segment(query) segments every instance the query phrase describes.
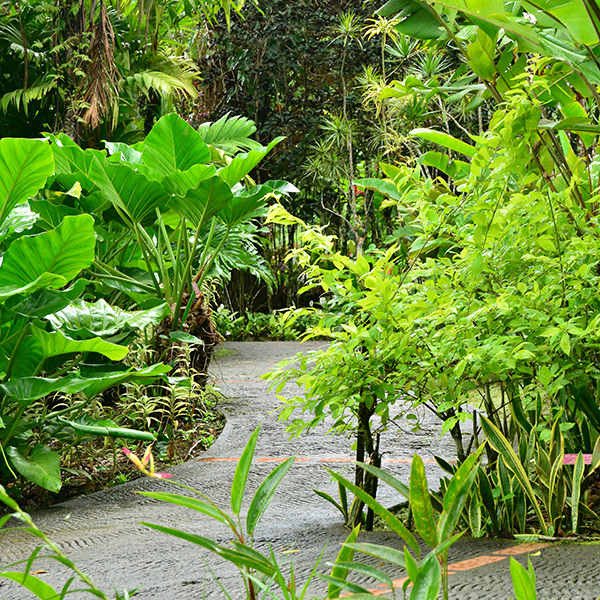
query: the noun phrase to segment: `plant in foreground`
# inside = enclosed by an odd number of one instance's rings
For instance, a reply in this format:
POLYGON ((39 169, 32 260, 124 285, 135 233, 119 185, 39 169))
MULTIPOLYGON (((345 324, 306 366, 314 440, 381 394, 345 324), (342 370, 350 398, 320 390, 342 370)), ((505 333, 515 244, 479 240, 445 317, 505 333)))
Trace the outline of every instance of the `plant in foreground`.
MULTIPOLYGON (((0 485, 0 501, 10 508, 13 512, 0 518, 0 529, 12 516, 25 524, 25 530, 42 540, 44 546, 39 546, 33 551, 28 559, 16 562, 3 568, 0 572, 0 577, 15 581, 30 591, 35 597, 45 600, 57 599, 62 600, 68 593, 85 592, 103 600, 109 600, 109 596, 95 586, 91 579, 85 574, 61 551, 59 547, 48 538, 34 523, 29 514, 22 510, 19 506, 6 492, 5 488, 0 485), (34 561, 40 557, 50 558, 59 562, 76 574, 70 578, 65 583, 59 592, 30 572, 34 561), (26 567, 24 572, 9 571, 5 570, 19 564, 25 563, 26 567), (76 579, 85 586, 79 589, 70 589, 76 579), (48 554, 39 554, 43 550, 47 550, 48 554)), ((123 594, 116 593, 115 600, 128 600, 134 592, 124 590, 123 594)))

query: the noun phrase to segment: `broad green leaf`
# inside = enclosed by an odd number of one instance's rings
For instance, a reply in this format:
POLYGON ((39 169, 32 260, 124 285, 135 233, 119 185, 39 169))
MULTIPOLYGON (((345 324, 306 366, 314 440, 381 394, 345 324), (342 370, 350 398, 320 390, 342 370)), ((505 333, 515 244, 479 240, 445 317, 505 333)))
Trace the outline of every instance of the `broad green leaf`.
POLYGON ((390 529, 396 533, 419 555, 419 547, 412 533, 403 525, 401 521, 363 490, 343 477, 338 473, 330 469, 326 469, 329 474, 337 481, 342 483, 345 487, 374 511, 390 529))
POLYGON ((547 531, 546 524, 528 475, 518 458, 510 443, 506 439, 494 424, 485 417, 481 415, 481 424, 485 435, 488 441, 491 445, 503 458, 506 467, 514 473, 518 482, 524 490, 532 504, 539 522, 545 535, 547 531))
POLYGON ((445 147, 456 152, 463 154, 471 158, 475 155, 477 151, 475 147, 468 144, 443 132, 436 131, 431 129, 423 128, 412 129, 410 134, 445 147))
POLYGON ((161 492, 136 492, 139 494, 155 499, 174 504, 197 511, 228 525, 234 525, 230 518, 213 504, 198 499, 171 493, 161 492))
POLYGON ((0 139, 0 224, 5 220, 7 216, 17 204, 25 202, 29 197, 33 196, 45 185, 47 177, 51 176, 54 171, 54 162, 49 143, 38 140, 7 138, 0 139))
POLYGON ((393 182, 385 179, 367 178, 354 180, 354 184, 361 188, 370 189, 375 191, 394 200, 401 200, 401 195, 396 186, 393 182))
POLYGON ((50 585, 38 578, 28 574, 17 572, 3 571, 5 572, 0 572, 0 576, 14 581, 20 584, 41 600, 56 600, 60 596, 59 592, 55 591, 50 585))
POLYGON ((186 171, 195 165, 206 163, 210 160, 210 150, 202 140, 200 135, 185 120, 173 113, 160 118, 146 137, 142 154, 144 163, 163 177, 179 171, 186 171))
POLYGON ((440 563, 436 554, 432 551, 419 566, 419 574, 416 580, 413 584, 410 595, 410 600, 437 600, 440 592, 441 580, 441 568, 440 563))
POLYGON ((572 485, 571 514, 571 525, 572 531, 576 533, 578 531, 579 511, 579 504, 581 493, 581 483, 583 478, 585 467, 583 454, 579 452, 576 459, 573 472, 572 485))
POLYGON ((13 295, 21 290, 33 291, 34 287, 50 286, 60 287, 79 274, 81 270, 90 266, 94 258, 95 237, 92 217, 87 214, 65 218, 58 228, 35 236, 25 236, 13 242, 5 254, 0 270, 0 297, 13 295))
POLYGON ((104 337, 113 335, 123 330, 127 331, 133 329, 138 330, 143 329, 149 325, 158 325, 170 312, 168 305, 164 303, 148 310, 128 312, 117 307, 112 307, 102 299, 90 304, 81 300, 77 301, 60 311, 46 317, 55 330, 63 329, 68 332, 84 330, 94 335, 104 337))
POLYGON ((300 193, 300 191, 296 186, 291 183, 287 181, 281 180, 269 180, 265 182, 264 181, 263 185, 270 188, 275 192, 279 194, 285 194, 289 195, 291 194, 300 193))
POLYGON ((252 536, 262 516, 272 501, 274 493, 296 458, 292 457, 276 467, 264 480, 259 487, 254 496, 247 513, 246 526, 248 533, 252 536))
POLYGON ((396 30, 415 39, 435 39, 441 36, 440 24, 431 10, 428 6, 417 0, 387 0, 389 1, 375 12, 382 17, 391 17, 396 19, 400 22, 395 26, 396 30))
POLYGON ((59 455, 41 444, 37 444, 26 459, 13 445, 6 448, 6 453, 10 459, 12 465, 22 476, 43 488, 53 492, 58 492, 62 485, 60 473, 60 459, 59 455))
POLYGON ((232 226, 245 220, 249 217, 265 204, 265 199, 268 194, 272 193, 271 188, 261 185, 259 185, 235 195, 226 206, 219 211, 218 216, 227 226, 232 226))
POLYGON ((58 417, 55 422, 61 427, 70 427, 76 432, 84 435, 101 436, 146 441, 152 442, 156 441, 156 436, 149 432, 142 431, 119 427, 114 423, 110 421, 107 423, 85 416, 79 421, 74 421, 58 417))
MULTIPOLYGON (((348 573, 348 568, 342 567, 339 563, 352 560, 354 556, 354 550, 345 544, 351 544, 356 542, 360 529, 360 525, 357 525, 351 532, 347 538, 338 555, 331 571, 331 576, 336 578, 345 580, 348 573)), ((333 599, 339 597, 342 588, 331 583, 328 586, 328 598, 333 599)))
POLYGON ((38 216, 36 223, 41 228, 47 231, 58 227, 65 217, 70 216, 76 216, 81 213, 77 210, 68 206, 58 205, 46 200, 30 200, 29 204, 31 208, 38 216))
POLYGON ((90 176, 106 198, 129 218, 132 224, 137 224, 150 215, 154 215, 155 208, 165 208, 170 197, 160 183, 148 179, 142 174, 123 164, 113 164, 104 159, 96 158, 91 167, 90 176))
POLYGON ((531 580, 530 575, 527 571, 518 561, 511 557, 510 562, 510 567, 511 577, 515 594, 516 600, 537 600, 537 596, 535 588, 535 583, 531 580))
POLYGON ((432 548, 436 547, 438 543, 437 529, 429 494, 429 489, 424 466, 422 459, 416 454, 412 460, 410 480, 410 505, 417 529, 420 534, 428 545, 432 548))
POLYGON ((129 163, 133 165, 137 165, 142 163, 142 153, 125 143, 119 142, 112 142, 104 141, 105 147, 110 155, 120 154, 119 160, 129 163))
POLYGON ((270 142, 267 147, 262 147, 256 150, 252 150, 247 153, 239 155, 232 159, 230 163, 218 171, 218 175, 231 187, 239 182, 250 173, 271 150, 271 149, 285 138, 279 137, 270 142))
POLYGON ((162 182, 163 187, 170 193, 180 196, 185 196, 188 190, 192 188, 196 188, 201 181, 216 176, 216 168, 212 165, 199 164, 194 166, 187 170, 182 172, 176 172, 164 178, 162 182))
POLYGON ((125 383, 132 382, 143 384, 149 384, 164 376, 170 371, 170 367, 161 363, 140 369, 130 368, 121 372, 111 372, 99 374, 95 377, 64 376, 58 378, 20 377, 10 380, 0 385, 0 390, 8 396, 23 404, 27 404, 58 391, 71 394, 82 392, 92 398, 105 389, 125 383))
POLYGON ((194 188, 188 189, 184 197, 178 196, 173 196, 169 203, 169 207, 192 223, 195 228, 204 224, 226 207, 233 200, 233 195, 229 185, 221 180, 217 175, 203 180, 194 188))
POLYGON ((237 465, 233 479, 231 495, 231 507, 234 514, 239 515, 248 476, 252 461, 257 440, 260 430, 260 424, 250 437, 237 465))
POLYGON ((452 536, 457 525, 461 514, 468 499, 470 490, 478 471, 476 466, 484 446, 482 445, 476 453, 470 455, 457 470, 453 476, 446 490, 444 497, 443 511, 437 526, 438 532, 438 540, 440 543, 446 540, 452 536))
POLYGON ((31 330, 31 335, 25 338, 18 350, 12 375, 16 377, 36 376, 42 367, 45 360, 52 357, 83 352, 97 352, 112 360, 121 360, 127 355, 128 351, 127 347, 110 343, 99 338, 79 341, 70 339, 60 332, 49 333, 37 327, 33 326, 31 330))
POLYGON ((343 545, 352 550, 361 552, 368 555, 393 564, 402 568, 406 568, 405 552, 386 546, 368 543, 346 543, 343 545))

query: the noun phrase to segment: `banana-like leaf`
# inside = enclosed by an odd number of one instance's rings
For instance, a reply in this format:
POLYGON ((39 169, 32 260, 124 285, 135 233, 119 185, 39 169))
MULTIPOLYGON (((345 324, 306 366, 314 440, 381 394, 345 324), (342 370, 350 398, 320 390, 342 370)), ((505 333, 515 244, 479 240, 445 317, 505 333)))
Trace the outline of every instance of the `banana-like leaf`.
POLYGON ((194 188, 188 189, 185 197, 173 196, 169 203, 169 207, 192 223, 195 228, 204 224, 226 207, 233 200, 233 195, 228 184, 222 181, 217 175, 203 180, 194 188))
POLYGON ((210 150, 202 140, 200 135, 184 120, 176 114, 172 113, 159 119, 145 139, 142 155, 144 163, 163 177, 179 171, 185 171, 196 165, 205 163, 210 160, 210 150))
POLYGON ((124 164, 113 164, 104 159, 96 158, 91 167, 90 176, 105 197, 116 207, 126 214, 133 225, 139 223, 149 215, 154 214, 155 208, 165 208, 170 197, 160 183, 149 179, 141 173, 124 164))
POLYGON ((26 459, 14 446, 9 446, 6 451, 12 465, 22 476, 43 488, 53 492, 57 492, 61 489, 62 485, 60 473, 60 459, 59 455, 41 444, 37 444, 26 459))
POLYGON ((218 172, 219 176, 231 187, 238 183, 252 171, 271 150, 271 149, 285 138, 279 137, 273 140, 267 147, 262 147, 256 150, 252 150, 247 153, 239 155, 232 159, 230 163, 225 167, 221 168, 218 172))
POLYGON ((528 475, 512 447, 498 428, 485 417, 481 415, 481 420, 482 428, 487 439, 491 445, 503 458, 506 467, 514 473, 518 482, 524 490, 533 506, 540 525, 545 535, 547 531, 546 524, 528 475))
POLYGON ((94 420, 86 415, 77 421, 73 421, 59 417, 54 421, 48 421, 47 426, 56 425, 61 429, 68 427, 72 428, 76 432, 84 435, 101 436, 153 442, 156 441, 156 437, 151 433, 127 428, 122 428, 110 420, 94 420))
POLYGON ((272 189, 263 185, 259 185, 235 195, 227 205, 222 208, 218 215, 222 222, 228 226, 232 226, 245 220, 258 210, 260 207, 264 206, 266 197, 272 193, 272 189))
POLYGON ((253 121, 243 116, 237 116, 231 117, 227 114, 214 123, 209 122, 201 124, 197 130, 200 137, 205 143, 219 149, 232 156, 242 149, 247 150, 253 150, 260 149, 261 145, 249 137, 256 132, 256 127, 253 121))
POLYGON ((370 189, 375 191, 394 200, 401 200, 401 195, 396 186, 392 181, 374 178, 364 178, 353 181, 360 188, 370 189))
MULTIPOLYGON (((345 544, 351 544, 356 542, 360 529, 360 525, 357 525, 351 532, 346 540, 339 553, 334 564, 330 575, 335 578, 345 580, 350 569, 339 564, 353 559, 355 551, 345 544)), ((338 598, 342 589, 341 587, 329 582, 328 589, 328 593, 327 597, 331 599, 338 598)))
POLYGON ((476 148, 444 132, 441 132, 425 128, 418 128, 412 130, 410 134, 445 147, 451 150, 462 154, 472 158, 477 152, 476 148))
POLYGON ((79 274, 81 270, 90 266, 94 258, 95 237, 92 217, 88 215, 80 215, 65 218, 58 228, 35 236, 25 236, 15 241, 6 252, 0 270, 0 299, 26 291, 30 292, 43 286, 52 287, 60 287, 79 274))
POLYGON ((260 424, 250 437, 248 441, 236 468, 232 484, 231 497, 231 507, 234 514, 239 515, 248 476, 252 461, 257 440, 260 430, 260 424))
POLYGON ((36 194, 45 184, 47 178, 54 173, 54 162, 51 150, 48 143, 38 140, 3 138, 0 142, 0 225, 16 205, 24 202, 30 197, 36 194))
POLYGON ((431 549, 438 545, 437 528, 430 499, 429 489, 424 466, 422 459, 416 454, 412 460, 410 480, 410 505, 417 529, 420 534, 431 549))
POLYGON ((123 330, 138 330, 143 329, 149 325, 158 325, 170 312, 168 305, 164 303, 148 310, 128 312, 116 307, 112 307, 102 299, 94 303, 88 303, 81 300, 74 302, 59 312, 46 316, 46 320, 50 322, 55 330, 61 329, 70 333, 83 330, 88 333, 87 337, 97 336, 104 337, 111 336, 123 330))
POLYGON ((441 33, 440 24, 430 9, 422 3, 417 0, 388 0, 388 2, 375 13, 383 17, 393 17, 400 22, 394 28, 404 34, 416 39, 435 39, 440 37, 441 33))
POLYGON ((291 457, 275 468, 264 480, 259 487, 254 496, 247 513, 246 526, 248 533, 252 536, 262 516, 272 501, 275 491, 282 481, 285 475, 294 462, 295 458, 291 457))

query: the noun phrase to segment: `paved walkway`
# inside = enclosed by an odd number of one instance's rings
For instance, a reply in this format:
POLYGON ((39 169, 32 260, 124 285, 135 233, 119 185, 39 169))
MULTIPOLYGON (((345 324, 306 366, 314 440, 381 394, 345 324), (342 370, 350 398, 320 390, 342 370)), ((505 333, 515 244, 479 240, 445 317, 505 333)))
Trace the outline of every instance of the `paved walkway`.
MULTIPOLYGON (((268 342, 226 344, 232 353, 219 359, 211 370, 222 391, 229 398, 224 408, 229 422, 220 437, 205 455, 171 470, 175 479, 198 488, 223 506, 228 506, 231 482, 236 463, 252 430, 261 422, 261 431, 255 455, 258 459, 247 484, 252 493, 277 462, 293 454, 298 456, 261 523, 255 537, 258 549, 267 550, 270 545, 279 559, 293 559, 298 580, 306 577, 326 543, 322 572, 328 572, 325 561, 333 561, 347 533, 336 510, 310 491, 314 488, 336 495, 337 491, 322 465, 344 470, 352 457, 346 437, 325 436, 326 426, 291 442, 273 411, 278 401, 259 377, 282 359, 318 347, 319 343, 268 342)), ((135 490, 173 490, 169 483, 145 478, 33 513, 35 520, 103 590, 140 588, 135 598, 159 600, 224 599, 213 577, 217 576, 234 600, 243 598, 239 576, 230 564, 192 545, 140 526, 140 520, 176 527, 210 537, 224 544, 230 537, 227 529, 199 514, 135 495, 135 490)), ((522 546, 506 540, 462 539, 450 549, 450 597, 459 600, 505 600, 513 597, 509 568, 509 555, 525 562, 528 551, 537 573, 539 600, 597 600, 600 596, 600 546, 580 545, 522 546)), ((440 440, 438 423, 430 415, 422 413, 420 431, 391 429, 382 439, 385 468, 408 483, 410 460, 415 452, 430 460, 435 453, 452 460, 454 447, 449 437, 440 440)), ((16 529, 0 532, 0 566, 26 556, 36 544, 29 535, 16 529)), ((62 566, 43 559, 36 567, 48 571, 40 576, 56 587, 66 579, 62 566)), ((385 532, 361 533, 361 540, 402 547, 397 537, 385 532)), ((0 600, 26 599, 26 592, 7 581, 0 582, 0 600)), ((389 506, 402 499, 383 485, 379 499, 389 506)), ((425 465, 431 486, 435 486, 441 471, 429 460, 425 465)), ((324 584, 318 581, 311 590, 315 597, 323 596, 324 584)), ((376 590, 376 583, 358 578, 356 582, 376 590)), ((390 571, 392 578, 401 580, 405 573, 390 571)))

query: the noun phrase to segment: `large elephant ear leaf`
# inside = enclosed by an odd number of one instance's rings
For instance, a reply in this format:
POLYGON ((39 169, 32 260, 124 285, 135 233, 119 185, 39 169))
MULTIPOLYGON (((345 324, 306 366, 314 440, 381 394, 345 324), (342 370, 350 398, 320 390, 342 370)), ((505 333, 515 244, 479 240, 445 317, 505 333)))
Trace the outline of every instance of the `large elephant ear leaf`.
POLYGON ((38 140, 5 138, 0 141, 0 223, 2 223, 9 213, 16 205, 25 201, 31 196, 35 195, 45 184, 47 178, 54 173, 54 159, 48 143, 38 140))
POLYGON ((265 204, 265 200, 268 195, 273 193, 271 187, 264 185, 259 185, 235 195, 231 201, 219 212, 219 218, 228 226, 232 226, 245 220, 249 217, 265 204))
POLYGON ((233 194, 229 186, 219 176, 214 176, 200 182, 197 187, 188 190, 184 197, 178 196, 174 196, 170 202, 170 208, 188 220, 196 227, 200 226, 216 215, 230 203, 233 198, 233 194))
POLYGON ((132 224, 139 223, 157 208, 165 206, 168 202, 169 196, 160 183, 150 180, 146 176, 124 164, 113 164, 104 159, 96 157, 90 173, 95 184, 99 187, 103 194, 112 204, 129 218, 132 224))
POLYGON ((93 217, 87 215, 67 216, 56 229, 34 236, 25 236, 13 242, 5 254, 0 270, 0 298, 4 298, 20 293, 31 292, 42 287, 62 287, 81 272, 81 270, 90 266, 94 259, 95 238, 93 217))
POLYGON ((14 468, 24 477, 43 488, 53 492, 58 492, 62 485, 60 473, 60 459, 59 455, 43 445, 37 444, 27 459, 13 446, 9 446, 6 451, 14 468))
POLYGON ((228 165, 219 170, 219 176, 232 187, 239 182, 250 173, 271 150, 271 149, 285 138, 279 137, 273 140, 268 146, 239 155, 232 159, 228 165))
POLYGON ((176 114, 170 114, 161 118, 154 126, 146 138, 142 155, 145 164, 159 173, 164 177, 178 171, 185 171, 198 164, 207 163, 210 159, 210 151, 208 147, 202 140, 199 134, 184 120, 176 114))

